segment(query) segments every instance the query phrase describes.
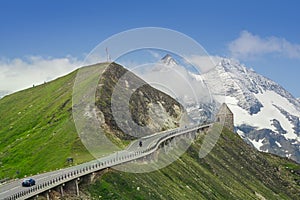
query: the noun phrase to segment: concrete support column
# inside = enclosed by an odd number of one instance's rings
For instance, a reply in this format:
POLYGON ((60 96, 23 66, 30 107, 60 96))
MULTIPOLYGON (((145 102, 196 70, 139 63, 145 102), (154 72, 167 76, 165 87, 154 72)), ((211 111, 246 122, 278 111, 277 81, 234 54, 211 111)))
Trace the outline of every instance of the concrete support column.
POLYGON ((191 132, 189 132, 188 135, 188 139, 190 139, 191 141, 192 137, 191 132))
POLYGON ((167 144, 165 142, 163 148, 165 153, 167 153, 167 144))
POLYGON ((64 193, 63 186, 64 186, 63 184, 60 188, 62 198, 63 196, 64 198, 64 193))
POLYGON ((172 139, 168 139, 168 146, 171 147, 172 147, 172 139))
POLYGON ((143 164, 144 163, 147 163, 147 156, 144 156, 142 159, 143 164))
POLYGON ((173 147, 177 147, 177 137, 174 137, 172 141, 173 144, 172 145, 173 147))
POLYGON ((48 192, 46 192, 46 196, 47 200, 51 200, 50 199, 49 195, 50 191, 48 192))
POLYGON ((76 195, 79 196, 79 188, 78 184, 79 178, 76 180, 75 181, 76 191, 76 195))

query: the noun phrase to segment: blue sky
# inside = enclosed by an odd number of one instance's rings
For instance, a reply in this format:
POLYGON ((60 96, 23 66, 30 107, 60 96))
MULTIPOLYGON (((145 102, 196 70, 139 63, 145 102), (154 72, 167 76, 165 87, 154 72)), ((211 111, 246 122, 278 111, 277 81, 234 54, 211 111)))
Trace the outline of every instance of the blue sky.
POLYGON ((162 27, 172 29, 183 33, 193 38, 205 48, 209 54, 236 58, 249 67, 281 84, 296 97, 300 97, 299 81, 300 67, 300 30, 299 26, 300 14, 299 10, 300 4, 296 1, 182 1, 137 1, 133 0, 127 1, 73 1, 69 0, 61 1, 56 0, 48 1, 29 0, 25 1, 3 0, 0 3, 0 90, 15 90, 27 87, 33 83, 51 79, 71 70, 99 43, 112 35, 129 29, 141 27, 162 27), (12 82, 16 83, 13 87, 12 82))

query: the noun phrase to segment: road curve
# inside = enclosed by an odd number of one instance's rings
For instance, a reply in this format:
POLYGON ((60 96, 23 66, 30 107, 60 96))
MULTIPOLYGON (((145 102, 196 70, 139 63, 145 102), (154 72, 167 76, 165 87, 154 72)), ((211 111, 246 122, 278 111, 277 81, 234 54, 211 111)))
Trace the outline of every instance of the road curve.
POLYGON ((16 180, 6 184, 0 185, 0 199, 25 199, 31 197, 55 187, 64 183, 75 179, 88 174, 110 167, 114 166, 137 159, 143 157, 152 153, 157 150, 157 149, 161 143, 172 137, 178 136, 200 129, 209 127, 213 124, 207 124, 205 125, 200 125, 189 127, 179 128, 167 131, 157 133, 153 135, 144 137, 132 142, 127 149, 117 152, 105 157, 85 163, 79 165, 66 168, 54 171, 36 175, 30 177, 36 180, 36 185, 29 188, 23 187, 21 185, 21 180, 16 180), (140 140, 144 141, 142 147, 139 147, 139 142, 140 140))

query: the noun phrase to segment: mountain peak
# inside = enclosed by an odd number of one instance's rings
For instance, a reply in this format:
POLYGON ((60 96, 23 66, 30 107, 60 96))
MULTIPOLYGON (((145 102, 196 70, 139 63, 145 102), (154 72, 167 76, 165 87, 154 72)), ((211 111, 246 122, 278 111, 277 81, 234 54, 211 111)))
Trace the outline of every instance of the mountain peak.
POLYGON ((300 163, 299 149, 300 145, 300 103, 299 99, 294 98, 290 93, 277 83, 257 73, 252 69, 248 68, 237 60, 225 58, 222 58, 217 64, 215 70, 211 70, 209 73, 203 74, 204 81, 212 86, 211 90, 218 94, 224 93, 225 101, 228 105, 235 115, 235 127, 238 134, 259 150, 276 154, 282 156, 290 158, 300 163), (220 77, 222 82, 222 87, 218 87, 215 83, 216 77, 220 77))
POLYGON ((162 63, 168 66, 174 66, 178 65, 176 61, 170 54, 166 54, 161 60, 162 63))
POLYGON ((249 70, 246 67, 237 60, 232 58, 220 58, 219 63, 218 61, 217 67, 221 67, 224 68, 227 72, 228 70, 230 71, 234 71, 239 70, 237 71, 243 70, 241 71, 249 70))

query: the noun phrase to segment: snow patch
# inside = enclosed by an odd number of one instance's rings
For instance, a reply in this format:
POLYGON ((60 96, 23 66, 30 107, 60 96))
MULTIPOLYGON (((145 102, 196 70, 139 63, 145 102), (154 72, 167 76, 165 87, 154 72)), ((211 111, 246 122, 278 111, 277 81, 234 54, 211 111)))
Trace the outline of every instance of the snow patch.
POLYGON ((281 148, 282 147, 280 143, 276 141, 275 140, 276 145, 281 148))
POLYGON ((241 130, 237 130, 238 135, 243 138, 245 137, 244 131, 243 133, 241 130))
MULTIPOLYGON (((290 113, 292 113, 297 116, 299 116, 299 113, 290 102, 283 97, 279 95, 273 91, 266 91, 262 93, 255 94, 256 98, 261 102, 263 106, 261 109, 261 111, 256 114, 250 115, 248 111, 244 109, 237 105, 238 101, 235 97, 231 97, 227 96, 225 97, 225 101, 231 110, 234 114, 234 122, 235 126, 239 126, 245 124, 249 125, 253 127, 257 127, 259 129, 269 129, 277 133, 276 127, 272 126, 272 121, 275 117, 279 121, 283 129, 287 131, 287 134, 283 134, 286 139, 296 139, 298 138, 294 131, 293 126, 289 120, 273 105, 275 104, 283 108, 290 113)), ((216 97, 217 100, 222 99, 221 95, 220 97, 216 97)))
POLYGON ((264 138, 257 141, 255 140, 251 140, 249 139, 252 144, 253 144, 256 149, 260 150, 260 147, 264 146, 263 145, 264 138))
MULTIPOLYGON (((264 93, 255 95, 256 97, 264 106, 259 114, 264 115, 266 120, 270 121, 271 120, 276 116, 276 118, 280 123, 283 129, 287 131, 287 134, 283 134, 286 139, 296 139, 297 135, 294 133, 293 126, 290 122, 273 104, 275 104, 280 107, 284 108, 287 112, 292 113, 298 116, 299 118, 299 115, 297 115, 298 112, 290 102, 285 98, 281 96, 273 91, 265 91, 264 93)), ((269 128, 275 132, 276 132, 276 127, 269 128)))
POLYGON ((235 126, 239 126, 245 124, 249 125, 254 127, 265 128, 275 131, 275 127, 272 126, 270 121, 274 116, 271 115, 268 117, 265 115, 269 113, 268 112, 267 110, 266 112, 263 110, 267 108, 263 107, 260 112, 256 114, 250 115, 249 112, 237 105, 238 101, 235 97, 228 97, 228 95, 225 99, 225 103, 226 102, 228 106, 234 114, 234 122, 235 126))

